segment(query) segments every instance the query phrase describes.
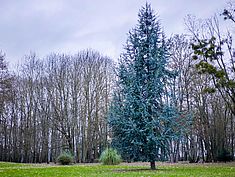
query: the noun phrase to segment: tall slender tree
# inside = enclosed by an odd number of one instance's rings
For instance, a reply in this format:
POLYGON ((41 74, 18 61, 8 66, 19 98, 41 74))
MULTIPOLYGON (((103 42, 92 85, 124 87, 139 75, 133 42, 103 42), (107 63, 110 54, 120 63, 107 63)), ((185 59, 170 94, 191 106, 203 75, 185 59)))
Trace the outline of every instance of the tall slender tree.
POLYGON ((117 71, 117 86, 110 109, 109 119, 109 123, 113 136, 112 141, 112 145, 120 151, 124 159, 133 160, 149 161, 152 169, 156 169, 155 161, 161 157, 160 152, 165 153, 170 139, 174 135, 173 130, 177 121, 173 120, 179 117, 174 108, 173 101, 170 91, 171 85, 171 78, 175 75, 167 69, 168 52, 164 37, 159 21, 151 8, 150 4, 146 4, 139 12, 138 16, 139 18, 137 26, 132 30, 129 33, 124 53, 120 56, 120 62, 117 71))
POLYGON ((10 137, 8 129, 10 122, 9 124, 8 117, 5 113, 8 111, 8 105, 11 103, 13 95, 13 86, 12 88, 13 81, 13 77, 8 70, 8 67, 5 58, 5 54, 3 54, 0 50, 0 150, 1 154, 0 155, 0 159, 6 160, 10 159, 8 157, 10 153, 9 154, 8 147, 8 142, 10 142, 8 137, 10 137))

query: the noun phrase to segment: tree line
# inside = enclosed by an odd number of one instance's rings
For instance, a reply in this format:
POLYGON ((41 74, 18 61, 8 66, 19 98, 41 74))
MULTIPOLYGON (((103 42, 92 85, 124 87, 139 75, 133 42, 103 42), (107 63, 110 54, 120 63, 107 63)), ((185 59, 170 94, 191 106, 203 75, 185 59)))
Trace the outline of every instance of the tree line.
MULTIPOLYGON (((0 148, 0 161, 27 162, 54 162, 61 152, 68 151, 74 155, 76 162, 96 162, 103 150, 109 146, 109 138, 113 136, 107 120, 114 93, 117 93, 117 79, 115 62, 99 53, 92 50, 84 50, 75 55, 57 54, 52 54, 40 60, 34 53, 24 57, 24 61, 13 74, 7 70, 4 53, 0 55, 0 148)), ((199 20, 191 16, 186 19, 186 26, 189 32, 188 34, 175 35, 165 40, 165 43, 169 61, 166 67, 170 71, 174 71, 175 75, 171 80, 170 88, 173 103, 178 111, 178 120, 184 122, 182 131, 178 137, 168 140, 167 151, 162 151, 159 160, 168 160, 172 162, 184 161, 197 162, 209 162, 225 160, 231 160, 235 153, 235 115, 234 104, 235 100, 234 81, 234 53, 232 32, 224 33, 220 25, 220 19, 225 19, 227 23, 234 25, 234 8, 232 4, 219 15, 205 20, 199 20)))
MULTIPOLYGON (((42 60, 41 60, 34 54, 25 57, 25 62, 19 67, 18 72, 12 79, 11 84, 8 89, 1 89, 5 94, 9 89, 11 92, 11 98, 2 100, 1 107, 1 138, 0 149, 1 153, 0 160, 20 162, 47 162, 54 161, 62 151, 68 151, 73 153, 77 162, 92 162, 97 159, 100 152, 106 147, 107 139, 107 128, 106 115, 111 94, 113 77, 112 70, 112 61, 108 58, 103 56, 97 52, 90 50, 80 52, 75 56, 65 55, 53 54, 42 60)), ((2 82, 8 82, 4 78, 2 82)))

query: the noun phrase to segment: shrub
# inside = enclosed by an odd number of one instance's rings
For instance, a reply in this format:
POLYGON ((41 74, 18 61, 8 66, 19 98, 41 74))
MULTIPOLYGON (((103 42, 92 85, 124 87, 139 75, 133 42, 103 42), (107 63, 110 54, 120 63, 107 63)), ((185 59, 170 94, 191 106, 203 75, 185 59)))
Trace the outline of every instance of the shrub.
POLYGON ((102 162, 102 164, 107 165, 116 165, 120 163, 121 161, 121 157, 117 152, 116 150, 111 148, 108 148, 104 151, 103 151, 100 157, 100 162, 102 162))
POLYGON ((217 157, 217 159, 218 161, 223 162, 232 161, 233 159, 232 155, 230 153, 227 149, 222 149, 222 150, 217 157))
POLYGON ((64 152, 60 154, 57 159, 58 162, 63 165, 68 165, 72 163, 74 158, 71 154, 67 152, 64 152))

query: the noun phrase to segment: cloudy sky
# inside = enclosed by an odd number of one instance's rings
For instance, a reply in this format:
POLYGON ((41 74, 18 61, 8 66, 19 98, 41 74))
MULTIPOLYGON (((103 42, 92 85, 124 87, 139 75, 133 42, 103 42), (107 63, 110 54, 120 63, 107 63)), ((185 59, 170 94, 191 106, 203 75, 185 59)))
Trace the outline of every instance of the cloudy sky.
MULTIPOLYGON (((117 58, 121 52, 127 36, 127 32, 137 23, 137 15, 140 7, 144 5, 146 0, 0 0, 0 48, 6 55, 7 61, 12 65, 23 58, 23 56, 31 51, 35 52, 41 57, 54 52, 73 54, 80 50, 90 48, 94 49, 113 58, 117 58)), ((209 17, 217 12, 221 12, 226 5, 227 0, 148 0, 152 5, 152 7, 159 16, 162 25, 167 36, 177 33, 183 33, 185 29, 184 22, 184 17, 188 14, 192 14, 200 18, 209 17)))

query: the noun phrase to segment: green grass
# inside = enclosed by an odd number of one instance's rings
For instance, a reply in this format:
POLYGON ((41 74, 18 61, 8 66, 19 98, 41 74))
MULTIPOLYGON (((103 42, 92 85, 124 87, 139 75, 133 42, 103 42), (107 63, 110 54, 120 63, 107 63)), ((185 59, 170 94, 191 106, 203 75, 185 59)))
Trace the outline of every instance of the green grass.
POLYGON ((97 164, 78 165, 62 166, 54 166, 42 164, 43 165, 37 164, 24 164, 10 163, 0 162, 0 176, 3 177, 58 177, 96 177, 94 176, 103 177, 111 177, 115 176, 126 177, 152 177, 156 176, 163 177, 215 177, 219 176, 228 177, 235 177, 235 163, 219 164, 171 164, 157 163, 157 170, 153 171, 149 170, 149 166, 144 165, 140 166, 137 164, 133 164, 129 165, 123 164, 116 166, 108 166, 97 164))

